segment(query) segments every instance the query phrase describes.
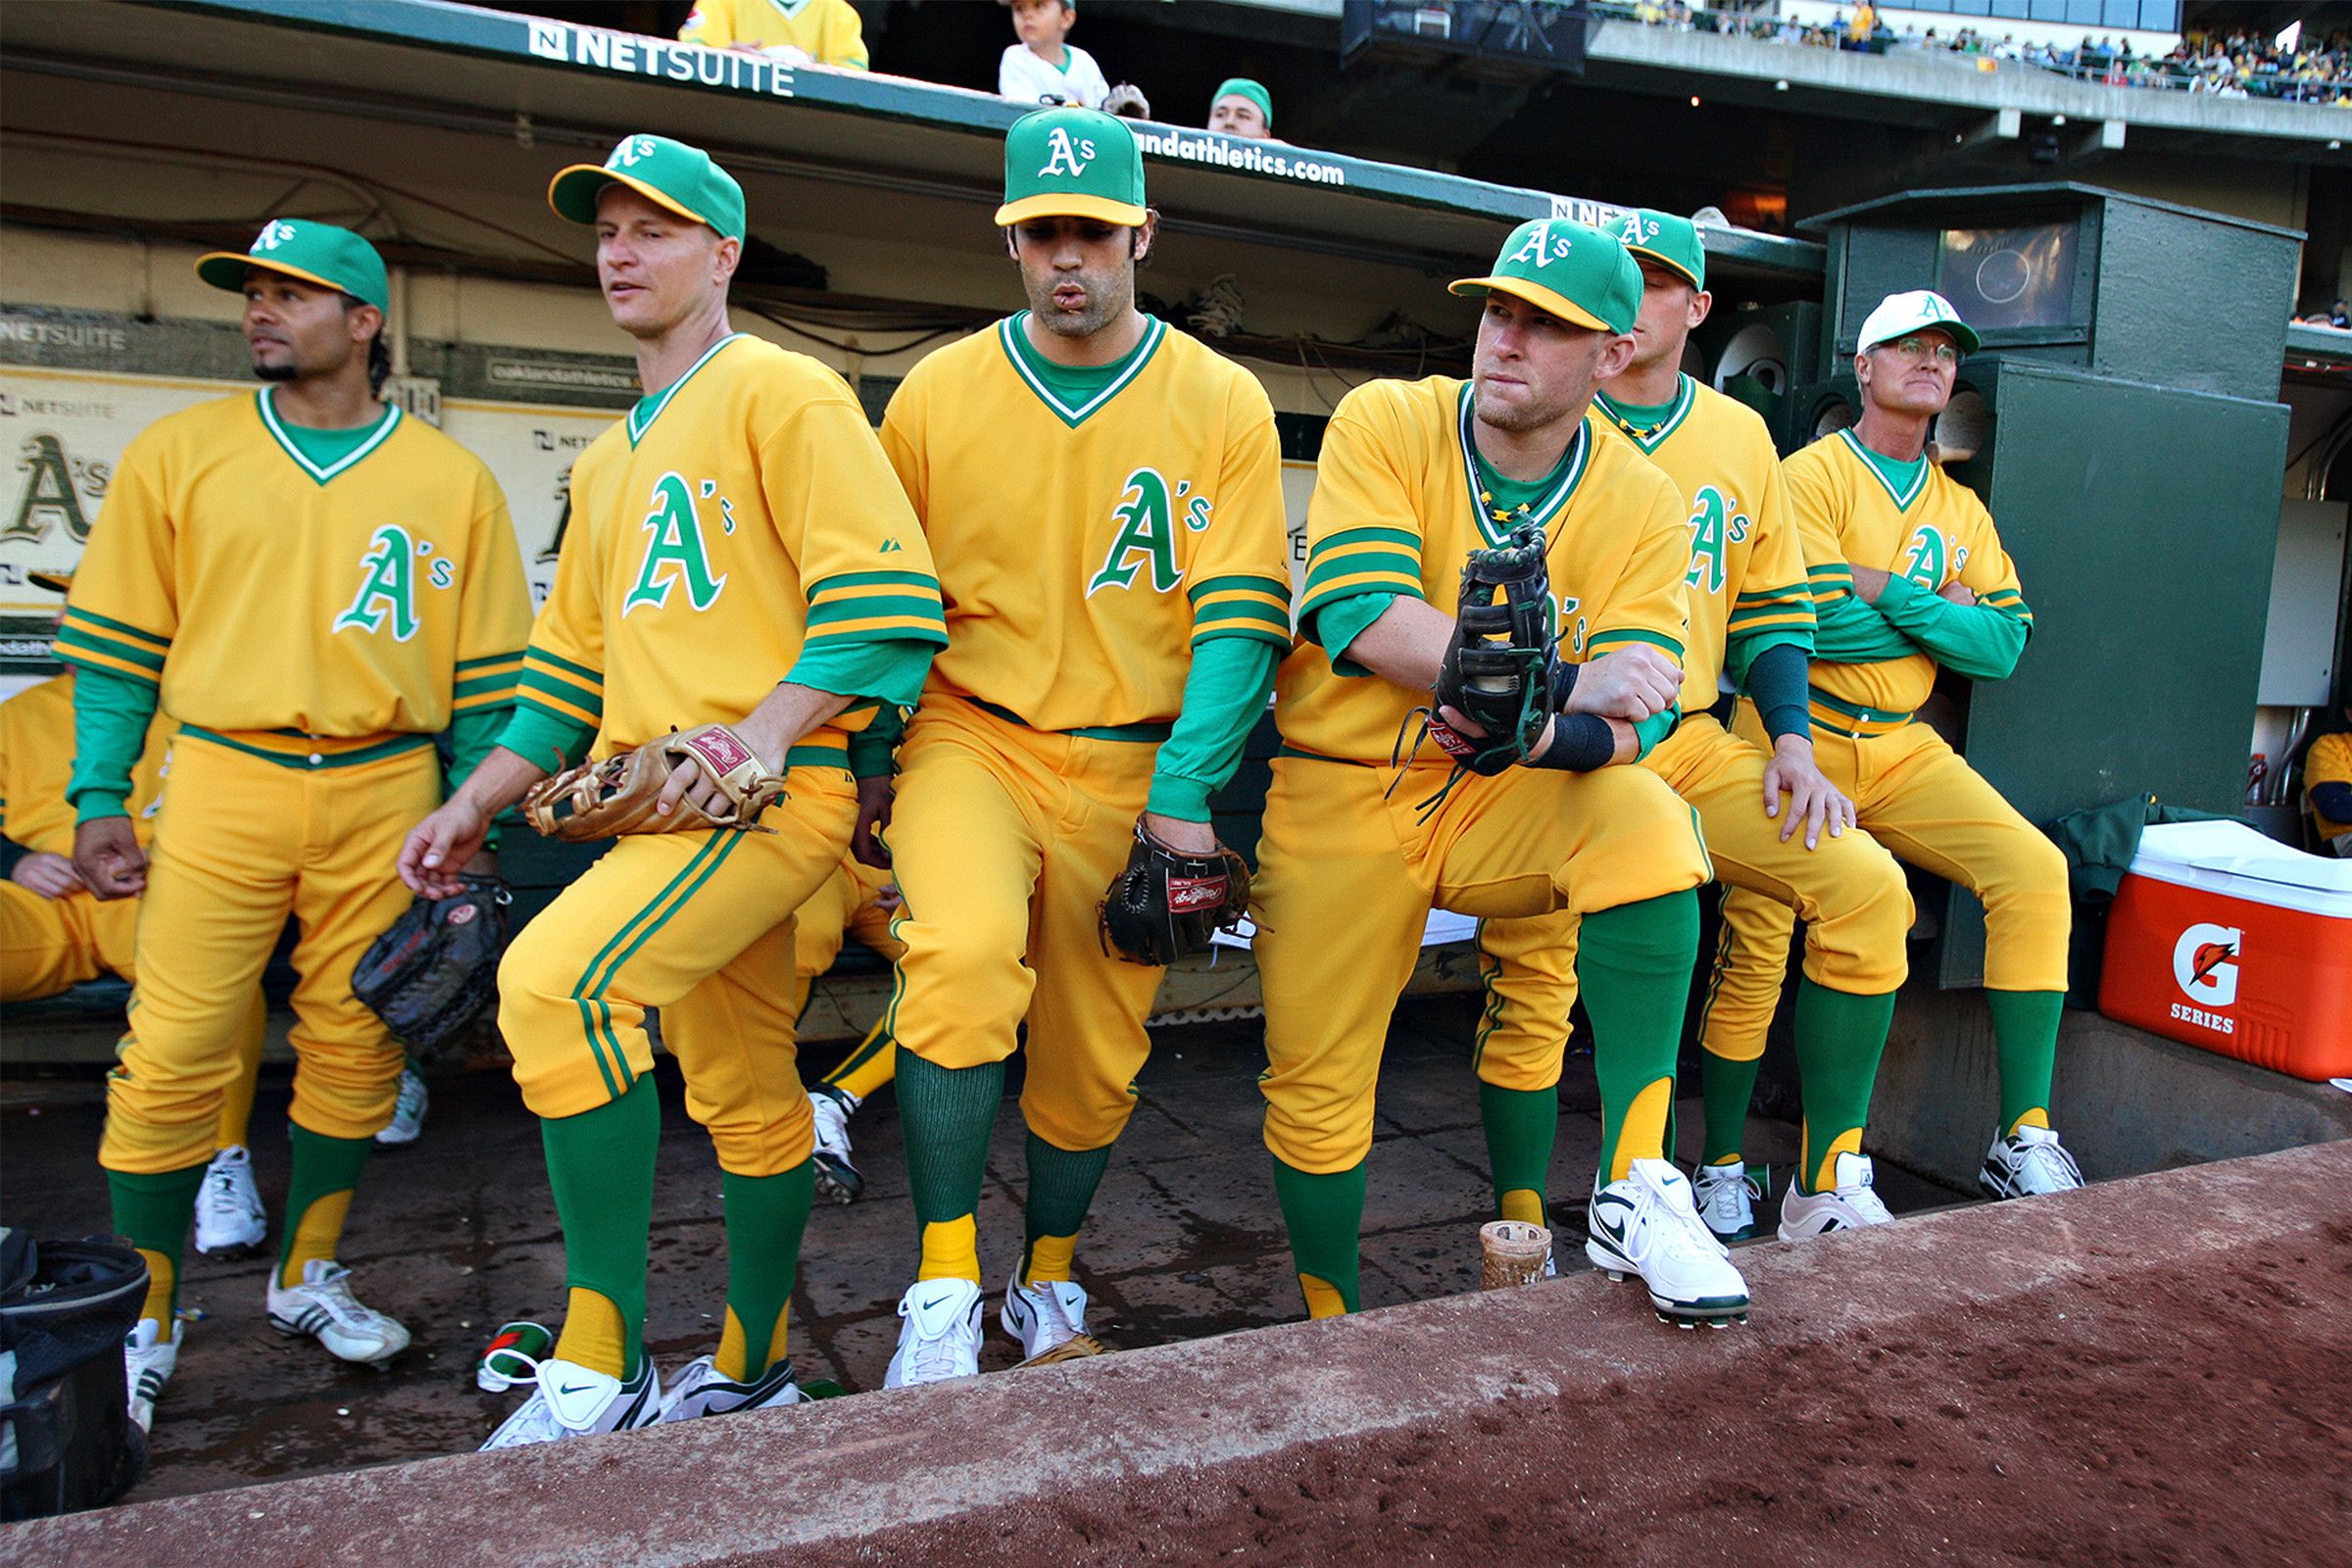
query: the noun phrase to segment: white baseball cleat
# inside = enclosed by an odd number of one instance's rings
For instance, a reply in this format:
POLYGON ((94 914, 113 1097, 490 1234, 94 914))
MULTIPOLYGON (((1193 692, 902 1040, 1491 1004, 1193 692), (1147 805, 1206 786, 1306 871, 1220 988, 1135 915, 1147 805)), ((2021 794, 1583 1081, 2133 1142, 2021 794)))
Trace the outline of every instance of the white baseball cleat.
POLYGON ((184 1324, 175 1322, 169 1340, 161 1337, 160 1324, 152 1319, 140 1319, 123 1341, 124 1360, 129 1417, 144 1431, 151 1430, 155 1404, 175 1370, 177 1352, 184 1336, 184 1324))
POLYGON ((267 1238, 266 1213, 253 1175, 249 1152, 241 1145, 219 1150, 205 1172, 195 1206, 195 1248, 201 1253, 257 1246, 267 1238))
POLYGON ((852 1144, 848 1127, 849 1118, 859 1108, 861 1101, 842 1090, 821 1086, 808 1094, 814 1127, 813 1171, 817 1195, 845 1204, 856 1200, 862 1193, 863 1182, 852 1159, 852 1144))
POLYGON ((1750 1301, 1742 1277, 1728 1260, 1728 1250, 1699 1220, 1690 1183, 1671 1162, 1660 1159, 1635 1159, 1626 1177, 1595 1192, 1589 1205, 1587 1256, 1614 1281, 1640 1274, 1659 1319, 1685 1329, 1703 1323, 1716 1329, 1746 1318, 1750 1301))
POLYGON ((348 1361, 383 1365, 409 1346, 412 1335, 398 1320, 358 1302, 350 1288, 351 1271, 333 1260, 312 1259, 305 1262, 303 1280, 293 1287, 279 1288, 279 1269, 271 1267, 266 1304, 270 1326, 285 1335, 312 1335, 335 1356, 348 1361))
POLYGON ((898 1310, 903 1322, 898 1348, 886 1371, 885 1389, 976 1376, 982 1332, 983 1298, 978 1286, 963 1279, 918 1281, 904 1295, 898 1310))
POLYGON ((2077 1189, 2084 1183, 2074 1157, 2062 1147, 2057 1132, 2047 1128, 2026 1126, 2005 1137, 1996 1137, 1987 1152, 1979 1177, 1979 1187, 1990 1197, 1999 1199, 2041 1195, 2077 1189))
POLYGON ((481 1452, 651 1426, 662 1417, 661 1384, 651 1355, 642 1355, 638 1376, 627 1381, 554 1356, 534 1363, 535 1391, 482 1445, 481 1452))
POLYGON ((1777 1234, 1780 1240, 1790 1243, 1833 1232, 1886 1224, 1894 1218, 1873 1192, 1874 1168, 1869 1156, 1840 1152, 1834 1161, 1834 1187, 1829 1191, 1809 1195, 1798 1192, 1793 1184, 1784 1197, 1777 1234))
POLYGON ((1043 1364, 1103 1353, 1105 1348, 1085 1329, 1084 1320, 1089 1299, 1086 1291, 1074 1283, 1064 1281, 1023 1285, 1016 1282, 1008 1286, 1001 1315, 1002 1326, 1023 1345, 1023 1365, 1043 1364))
POLYGON ((720 1377, 714 1372, 711 1355, 703 1355, 686 1364, 671 1385, 669 1395, 662 1401, 659 1421, 675 1422, 744 1410, 776 1407, 808 1401, 808 1397, 798 1385, 789 1358, 778 1362, 760 1377, 744 1384, 720 1377))
POLYGON ((429 1094, 425 1082, 413 1065, 404 1068, 400 1078, 394 1114, 390 1123, 373 1136, 378 1146, 404 1146, 416 1142, 419 1136, 429 1104, 429 1094))
POLYGON ((1741 1159, 1718 1164, 1702 1164, 1694 1170, 1694 1202, 1704 1225, 1717 1240, 1727 1244, 1753 1238, 1756 1228, 1754 1204, 1763 1199, 1769 1180, 1769 1167, 1761 1167, 1755 1175, 1741 1159))

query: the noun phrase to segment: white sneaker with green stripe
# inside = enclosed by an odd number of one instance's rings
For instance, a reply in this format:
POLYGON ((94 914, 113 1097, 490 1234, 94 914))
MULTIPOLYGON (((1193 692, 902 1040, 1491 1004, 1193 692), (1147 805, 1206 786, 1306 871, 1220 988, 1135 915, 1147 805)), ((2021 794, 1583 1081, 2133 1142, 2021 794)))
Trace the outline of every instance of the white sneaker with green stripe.
POLYGON ((124 1339, 124 1357, 129 1416, 143 1431, 151 1430, 155 1404, 175 1370, 177 1352, 184 1335, 185 1324, 174 1323, 169 1340, 162 1337, 160 1323, 152 1319, 141 1319, 124 1339))

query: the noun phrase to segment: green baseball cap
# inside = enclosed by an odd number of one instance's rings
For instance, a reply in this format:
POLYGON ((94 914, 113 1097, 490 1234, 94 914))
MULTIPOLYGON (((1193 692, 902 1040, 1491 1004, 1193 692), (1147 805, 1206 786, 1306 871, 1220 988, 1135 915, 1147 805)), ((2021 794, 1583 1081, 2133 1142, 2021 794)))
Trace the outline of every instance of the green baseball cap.
POLYGON ((1028 114, 1012 124, 1006 135, 1004 201, 994 216, 998 226, 1008 226, 1038 217, 1076 216, 1123 226, 1142 226, 1148 216, 1142 159, 1133 133, 1124 121, 1096 111, 1072 107, 1054 107, 1028 114))
POLYGON ((1612 236, 1564 219, 1533 220, 1516 228, 1502 246, 1491 275, 1450 283, 1449 293, 1474 296, 1499 290, 1576 325, 1620 334, 1631 332, 1640 310, 1643 287, 1640 270, 1625 246, 1612 236))
POLYGON ((557 172, 547 192, 550 205, 561 217, 580 224, 595 224, 600 194, 609 184, 623 184, 662 208, 710 227, 722 236, 742 240, 746 233, 746 204, 740 184, 703 150, 669 138, 649 134, 633 134, 620 139, 603 165, 572 165, 557 172))
POLYGON ((385 263, 372 245, 358 233, 335 225, 301 220, 272 220, 266 223, 247 252, 210 252, 198 259, 195 270, 202 281, 218 289, 242 294, 250 270, 260 268, 347 294, 382 311, 388 311, 389 289, 385 263))
POLYGON ((1705 251, 1694 223, 1690 220, 1643 208, 1627 214, 1616 226, 1616 236, 1637 259, 1646 259, 1664 266, 1686 277, 1695 289, 1705 289, 1705 251))
POLYGON ((1226 96, 1241 96, 1255 104, 1259 108, 1268 129, 1273 126, 1273 114, 1270 94, 1267 88, 1254 79, 1236 77, 1223 81, 1212 94, 1211 109, 1226 96))

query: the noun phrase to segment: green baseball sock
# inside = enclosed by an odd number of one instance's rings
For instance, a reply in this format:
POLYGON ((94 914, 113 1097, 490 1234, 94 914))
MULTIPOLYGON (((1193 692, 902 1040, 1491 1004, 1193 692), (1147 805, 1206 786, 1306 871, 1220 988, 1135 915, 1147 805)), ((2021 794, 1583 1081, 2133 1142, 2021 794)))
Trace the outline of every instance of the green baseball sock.
POLYGON ((1633 1158, 1669 1158, 1665 1144, 1675 1069, 1698 939, 1698 903, 1692 890, 1609 908, 1584 916, 1577 966, 1580 991, 1592 1022, 1603 1123, 1598 1186, 1623 1178, 1633 1158))
POLYGON ((1858 1152, 1876 1074, 1895 1004, 1895 992, 1870 996, 1841 993, 1799 977, 1794 1022, 1803 1112, 1803 1148, 1795 1176, 1798 1192, 1812 1195, 1831 1184, 1837 1152, 1858 1152))
POLYGON ((1743 1159, 1744 1131, 1762 1057, 1740 1060, 1702 1052, 1701 1087, 1704 1115, 1703 1162, 1711 1165, 1743 1159))
POLYGON ((170 1339, 175 1317, 178 1274, 193 1211, 210 1161, 170 1172, 152 1174, 107 1171, 114 1230, 144 1255, 150 1268, 149 1293, 140 1317, 158 1321, 163 1338, 170 1339))
POLYGON ((565 1251, 567 1309, 555 1355, 625 1380, 634 1374, 641 1359, 655 1171, 661 1129, 660 1102, 650 1074, 612 1102, 573 1116, 542 1120, 543 1145, 565 1251))
POLYGON ((2064 992, 1985 991, 1994 1032, 1998 1065, 2001 1126, 2004 1134, 2014 1134, 2020 1126, 2048 1127, 2047 1106, 2051 1092, 2058 1033, 2063 1010, 2064 992))
POLYGON ((740 1383, 756 1380, 789 1353, 780 1334, 795 1281, 804 1233, 813 1200, 813 1163, 806 1160, 792 1169, 765 1177, 721 1172, 727 1252, 727 1322, 712 1368, 721 1376, 740 1383))
POLYGON ((1296 1266, 1311 1316, 1322 1317, 1358 1309, 1360 1282, 1358 1243, 1367 1188, 1367 1171, 1363 1163, 1338 1173, 1312 1174, 1298 1170, 1277 1156, 1274 1160, 1275 1187, 1288 1231, 1296 1266))
POLYGON ((1520 1092, 1482 1082, 1478 1085, 1481 1112, 1498 1217, 1547 1225, 1545 1214, 1547 1181, 1559 1116, 1558 1088, 1520 1092))
POLYGON ((1005 1069, 1003 1060, 962 1068, 945 1068, 901 1049, 897 1083, 910 1189, 924 1253, 919 1278, 963 1278, 979 1284, 975 1217, 991 1136, 1004 1093, 1005 1069))
POLYGON ((1084 1222, 1108 1161, 1111 1146, 1080 1152, 1063 1151, 1030 1132, 1026 1136, 1025 1247, 1018 1277, 1022 1284, 1068 1279, 1075 1239, 1084 1222))
POLYGON ((307 1262, 333 1258, 356 1185, 373 1146, 372 1137, 339 1138, 319 1134, 298 1125, 289 1125, 293 1158, 285 1209, 278 1271, 279 1289, 289 1288, 302 1282, 307 1262))

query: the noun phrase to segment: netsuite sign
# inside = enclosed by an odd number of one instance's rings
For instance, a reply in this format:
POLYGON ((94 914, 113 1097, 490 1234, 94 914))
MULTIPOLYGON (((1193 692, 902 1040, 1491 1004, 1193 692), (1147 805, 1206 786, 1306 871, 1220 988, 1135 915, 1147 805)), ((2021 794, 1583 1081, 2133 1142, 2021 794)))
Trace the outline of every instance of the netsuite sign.
POLYGON ((648 36, 536 20, 528 24, 528 50, 533 57, 648 77, 785 97, 794 94, 793 67, 767 57, 734 50, 718 50, 648 36))

